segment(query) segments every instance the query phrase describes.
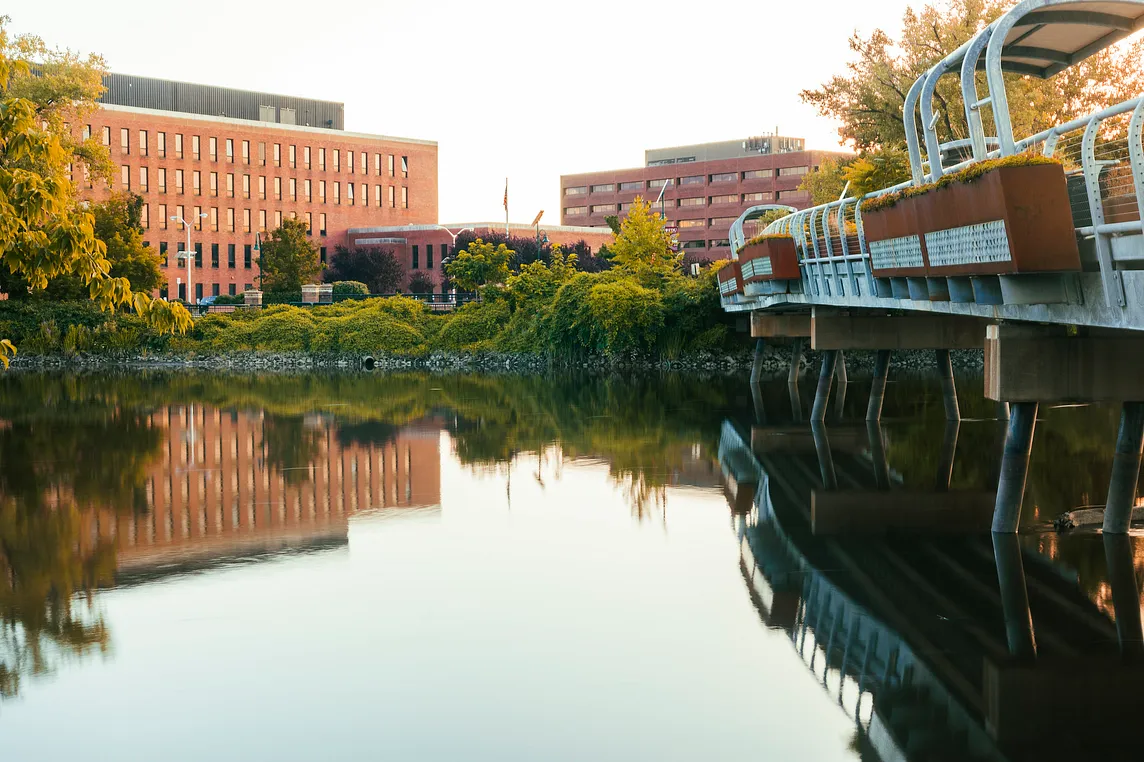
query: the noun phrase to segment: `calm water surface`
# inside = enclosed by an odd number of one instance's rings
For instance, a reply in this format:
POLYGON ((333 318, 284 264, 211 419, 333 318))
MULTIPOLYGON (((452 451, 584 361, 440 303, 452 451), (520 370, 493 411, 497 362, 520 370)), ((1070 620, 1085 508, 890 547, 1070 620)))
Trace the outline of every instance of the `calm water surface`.
MULTIPOLYGON (((1104 502, 1118 412, 1101 406, 1042 410, 1025 508, 1027 532, 1010 547, 972 529, 951 536, 922 531, 886 537, 811 531, 809 507, 847 498, 869 505, 886 499, 871 467, 878 457, 863 418, 866 386, 855 380, 822 438, 804 423, 810 381, 794 400, 784 382, 765 385, 753 399, 745 379, 242 375, 143 372, 126 375, 0 375, 0 751, 2 760, 104 759, 729 760, 1053 759, 1087 734, 1052 723, 1070 704, 1094 706, 1074 675, 1097 670, 1106 686, 1136 673, 1144 549, 1135 538, 1113 544, 1088 531, 1057 535, 1048 524, 1059 512, 1104 502), (1011 603, 1026 594, 1024 631, 1011 603), (838 484, 824 477, 825 452, 838 484)), ((1003 426, 975 380, 961 380, 961 427, 947 429, 936 384, 921 379, 891 383, 882 434, 891 494, 977 505, 995 488, 1003 426)), ((1112 731, 1097 746, 1104 758, 1137 757, 1112 731)), ((1132 693, 1120 709, 1140 710, 1132 693)))

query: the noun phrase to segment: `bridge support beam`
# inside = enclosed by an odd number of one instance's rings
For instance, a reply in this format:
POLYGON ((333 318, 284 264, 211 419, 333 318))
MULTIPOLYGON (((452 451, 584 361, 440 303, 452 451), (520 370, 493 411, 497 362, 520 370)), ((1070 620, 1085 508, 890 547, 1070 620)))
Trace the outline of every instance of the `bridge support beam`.
POLYGON ((1118 638, 1122 655, 1135 661, 1140 661, 1144 655, 1144 626, 1142 628, 1139 593, 1135 572, 1131 539, 1126 534, 1110 534, 1106 532, 1103 536, 1106 564, 1112 595, 1118 638))
POLYGON ((816 350, 868 350, 975 349, 983 346, 985 335, 985 321, 971 317, 928 314, 917 314, 904 316, 853 314, 815 307, 810 322, 811 347, 816 350))
POLYGON ((871 388, 866 417, 866 421, 880 421, 881 417, 891 355, 891 350, 877 350, 871 388))
POLYGON ((1065 326, 1002 325, 988 325, 985 338, 985 393, 987 398, 998 401, 1111 401, 1144 400, 1144 332, 1117 332, 1092 329, 1071 337, 1065 326))
POLYGON ((762 375, 764 354, 765 354, 765 340, 761 338, 757 338, 754 353, 750 382, 751 386, 754 387, 760 383, 762 375))
POLYGON ((800 338, 810 336, 811 318, 810 313, 772 313, 754 310, 751 314, 751 338, 800 338))
POLYGON ((890 475, 888 461, 885 450, 885 444, 881 424, 876 420, 867 419, 866 423, 869 449, 873 466, 875 483, 879 490, 890 490, 890 475))
POLYGON ((994 533, 992 538, 1007 639, 1011 655, 1022 660, 1035 660, 1037 649, 1021 552, 1018 537, 1011 535, 1002 535, 994 533))
POLYGON ((811 422, 823 422, 825 418, 837 365, 837 350, 832 349, 823 352, 818 383, 811 413, 811 422))
POLYGON ((844 351, 840 350, 837 353, 836 375, 837 385, 837 393, 835 397, 836 417, 840 422, 843 417, 843 411, 847 392, 848 378, 844 351))
POLYGON ((946 419, 950 421, 957 421, 961 419, 958 402, 950 350, 946 349, 935 350, 938 373, 941 383, 946 419))
POLYGON ((1136 499, 1139 473, 1144 446, 1144 402, 1124 402, 1123 406, 1103 521, 1104 534, 1126 534, 1130 527, 1132 512, 1136 499))
POLYGON ((1038 407, 1036 402, 1013 403, 1004 446, 993 520, 992 531, 996 533, 1016 533, 1019 525, 1038 407))
POLYGON ((804 337, 794 337, 792 351, 791 364, 788 373, 788 385, 797 385, 799 377, 801 362, 803 357, 804 337))

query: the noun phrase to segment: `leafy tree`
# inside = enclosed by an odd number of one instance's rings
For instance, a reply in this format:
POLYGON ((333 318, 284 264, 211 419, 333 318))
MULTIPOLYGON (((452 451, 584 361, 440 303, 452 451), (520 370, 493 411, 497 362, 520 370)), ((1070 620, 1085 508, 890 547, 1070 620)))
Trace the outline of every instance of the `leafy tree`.
POLYGON ((837 201, 842 194, 846 182, 844 174, 847 163, 845 159, 824 158, 821 162, 817 171, 811 172, 803 176, 799 189, 809 193, 812 205, 817 205, 837 201))
POLYGON ((322 265, 319 260, 318 249, 310 240, 305 222, 299 219, 285 218, 280 227, 270 232, 261 245, 261 252, 258 262, 262 275, 262 290, 272 293, 300 291, 303 284, 308 282, 322 271, 322 265))
MULTIPOLYGON (((841 140, 861 150, 904 145, 903 108, 907 90, 917 78, 1013 5, 1006 0, 950 0, 905 10, 901 34, 896 38, 878 28, 866 38, 856 33, 850 38, 850 49, 855 55, 843 74, 836 75, 818 89, 802 91, 801 97, 823 115, 838 122, 841 140)), ((1131 97, 1144 90, 1144 41, 1136 40, 1107 49, 1047 80, 1006 74, 1008 100, 1015 135, 1029 135, 1131 97)), ((959 79, 950 75, 939 82, 935 95, 939 139, 943 141, 968 137, 959 79)), ((984 113, 987 134, 995 134, 990 111, 984 113)))
POLYGON ((408 287, 409 293, 414 294, 428 294, 433 292, 435 284, 431 276, 419 271, 412 274, 409 280, 408 287))
POLYGON ((335 250, 334 255, 323 274, 323 280, 328 283, 340 281, 356 281, 366 284, 371 294, 393 294, 405 279, 405 267, 391 249, 379 249, 347 248, 339 245, 335 250))
POLYGON ((510 274, 509 262, 514 253, 502 243, 494 245, 478 238, 457 254, 445 268, 446 274, 459 289, 466 291, 475 291, 486 285, 506 282, 510 274))
POLYGON ((848 197, 855 197, 892 186, 910 179, 911 175, 908 155, 904 150, 896 146, 874 148, 864 151, 858 156, 847 159, 824 159, 817 171, 806 175, 799 189, 809 192, 813 205, 822 204, 838 200, 844 191, 848 197))
MULTIPOLYGON (((8 21, 3 16, 0 20, 0 266, 14 275, 25 277, 31 289, 44 289, 52 278, 68 273, 77 277, 88 287, 89 296, 107 310, 129 305, 162 332, 184 332, 193 322, 183 306, 155 300, 145 293, 133 293, 128 279, 111 277, 106 245, 95 236, 93 215, 77 203, 68 165, 82 160, 67 134, 65 115, 79 113, 86 104, 67 106, 53 103, 50 108, 39 108, 35 102, 16 96, 11 88, 31 75, 28 62, 12 58, 13 48, 2 25, 8 21)), ((7 340, 0 340, 0 364, 6 365, 15 348, 7 340)))
POLYGON ((673 251, 671 237, 666 231, 664 222, 660 216, 651 212, 649 204, 638 196, 621 225, 614 244, 610 248, 613 263, 622 271, 629 273, 644 281, 667 278, 678 270, 683 257, 673 251))

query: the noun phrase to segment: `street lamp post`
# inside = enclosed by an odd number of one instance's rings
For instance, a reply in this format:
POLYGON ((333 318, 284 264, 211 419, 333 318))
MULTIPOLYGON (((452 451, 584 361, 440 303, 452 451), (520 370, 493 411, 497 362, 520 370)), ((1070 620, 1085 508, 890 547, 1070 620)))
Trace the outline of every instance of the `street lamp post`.
MULTIPOLYGON (((191 245, 191 225, 179 215, 170 216, 171 221, 179 222, 184 225, 186 232, 186 242, 185 249, 183 253, 187 263, 187 273, 188 277, 187 292, 187 301, 193 305, 197 303, 193 295, 193 256, 191 245)), ((199 218, 205 218, 209 215, 205 213, 200 213, 199 218)))
MULTIPOLYGON (((475 232, 472 227, 465 227, 454 233, 444 226, 438 224, 434 226, 441 229, 451 236, 452 244, 450 251, 450 257, 451 255, 452 249, 455 249, 456 241, 460 234, 466 231, 470 231, 475 232)), ((451 258, 447 256, 443 256, 441 259, 441 266, 443 277, 444 275, 444 269, 447 263, 451 258)), ((455 298, 456 290, 455 289, 451 289, 453 297, 455 298)))

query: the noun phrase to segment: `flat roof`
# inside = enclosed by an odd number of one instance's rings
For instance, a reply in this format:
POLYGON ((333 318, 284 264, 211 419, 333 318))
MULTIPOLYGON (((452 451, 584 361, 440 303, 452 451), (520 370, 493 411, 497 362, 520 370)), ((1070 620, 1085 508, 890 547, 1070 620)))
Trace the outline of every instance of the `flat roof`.
MULTIPOLYGON (((348 234, 361 234, 429 231, 445 228, 462 230, 467 227, 476 230, 489 229, 494 231, 503 230, 505 223, 501 222, 476 222, 474 223, 452 223, 436 225, 418 224, 395 226, 378 226, 359 228, 351 228, 347 230, 348 234)), ((612 233, 611 229, 606 226, 578 226, 550 225, 540 224, 542 230, 587 234, 612 233)), ((515 229, 533 231, 535 227, 526 223, 509 223, 509 230, 515 229)))
POLYGON ((204 115, 195 113, 144 108, 102 103, 98 105, 104 110, 206 122, 249 128, 258 127, 269 130, 278 130, 316 135, 328 138, 344 137, 432 146, 437 146, 438 141, 385 135, 333 130, 329 128, 256 121, 245 119, 204 115))

